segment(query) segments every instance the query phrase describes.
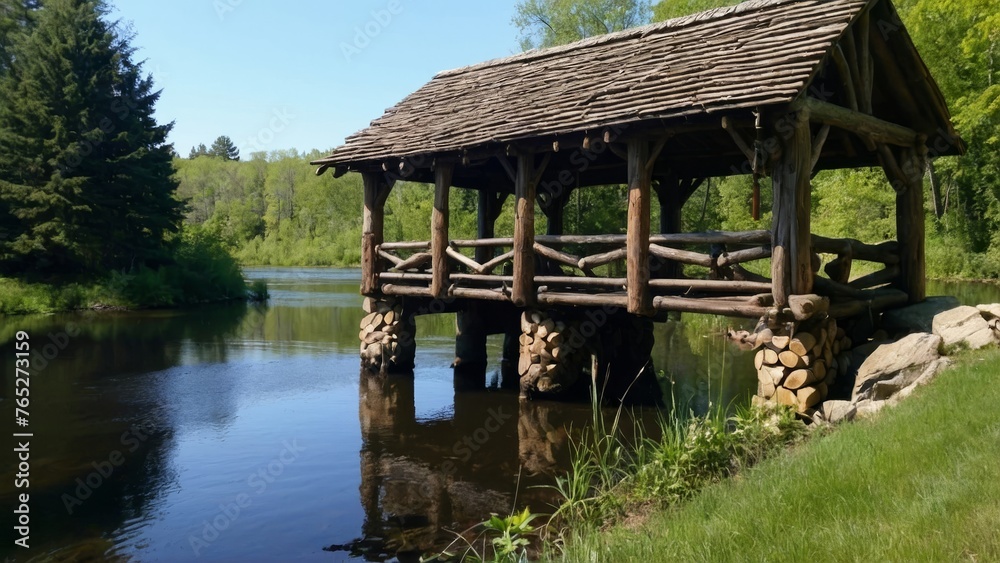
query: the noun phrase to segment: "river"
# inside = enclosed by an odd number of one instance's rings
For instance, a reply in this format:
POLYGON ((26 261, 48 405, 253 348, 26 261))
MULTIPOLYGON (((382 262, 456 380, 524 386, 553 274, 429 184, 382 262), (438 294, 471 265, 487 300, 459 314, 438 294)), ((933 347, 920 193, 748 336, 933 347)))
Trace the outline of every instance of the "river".
MULTIPOLYGON (((0 553, 6 559, 107 559, 149 561, 226 560, 409 561, 490 515, 526 506, 537 512, 551 511, 552 493, 544 488, 568 463, 568 435, 591 420, 590 405, 518 401, 516 392, 497 389, 501 337, 490 338, 489 353, 494 367, 484 388, 455 387, 450 364, 454 357, 454 316, 419 317, 417 363, 413 377, 378 378, 358 369, 359 273, 351 269, 247 269, 247 277, 268 282, 272 298, 267 305, 209 305, 180 311, 94 312, 0 319, 0 358, 4 358, 4 455, 0 501, 10 531, 18 494, 29 492, 30 551, 5 540, 0 553), (16 331, 25 331, 38 355, 32 360, 30 422, 26 428, 13 427, 14 351, 16 331), (30 432, 30 488, 15 490, 15 446, 8 438, 13 432, 30 432)), ((668 404, 687 413, 746 404, 756 384, 751 359, 722 336, 726 328, 744 322, 685 315, 684 321, 657 325, 655 361, 668 404)), ((957 294, 965 303, 1000 301, 998 286, 967 284, 932 286, 932 292, 957 294)), ((657 414, 648 409, 626 413, 644 425, 657 414)))

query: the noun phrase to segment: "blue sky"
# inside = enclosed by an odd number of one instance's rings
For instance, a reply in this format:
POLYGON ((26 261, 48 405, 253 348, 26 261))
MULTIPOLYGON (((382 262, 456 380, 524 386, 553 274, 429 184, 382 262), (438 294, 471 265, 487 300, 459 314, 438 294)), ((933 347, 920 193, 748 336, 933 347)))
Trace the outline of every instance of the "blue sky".
POLYGON ((519 52, 516 30, 511 23, 515 0, 492 0, 473 2, 466 0, 365 0, 337 1, 301 0, 285 3, 261 0, 174 0, 166 2, 143 0, 114 0, 114 17, 132 24, 137 58, 146 60, 146 68, 163 92, 156 114, 160 122, 176 122, 170 140, 183 157, 198 143, 210 144, 218 135, 230 135, 245 156, 254 150, 331 149, 430 79, 437 72, 519 52))

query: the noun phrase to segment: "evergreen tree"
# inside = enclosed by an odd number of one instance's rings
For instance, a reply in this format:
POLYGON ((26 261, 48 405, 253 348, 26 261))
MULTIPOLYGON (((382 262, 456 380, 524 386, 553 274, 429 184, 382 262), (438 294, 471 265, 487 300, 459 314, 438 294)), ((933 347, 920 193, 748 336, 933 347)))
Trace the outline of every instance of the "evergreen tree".
POLYGON ((224 135, 217 138, 213 143, 208 152, 209 155, 220 158, 226 161, 239 161, 240 158, 238 149, 229 137, 224 135))
POLYGON ((0 269, 18 272, 39 272, 64 275, 133 267, 169 259, 166 235, 177 230, 182 205, 175 199, 171 147, 164 141, 173 124, 158 125, 152 116, 159 93, 132 57, 134 51, 127 38, 104 20, 108 8, 101 0, 49 0, 38 13, 36 28, 26 40, 16 45, 9 72, 0 79, 0 229, 7 231, 6 240, 0 240, 0 269))
POLYGON ((11 63, 12 51, 13 44, 20 39, 29 31, 33 24, 35 12, 39 7, 39 0, 0 0, 0 74, 4 73, 11 63))
POLYGON ((201 143, 196 147, 192 147, 188 158, 192 160, 201 156, 209 156, 209 152, 205 144, 201 143))

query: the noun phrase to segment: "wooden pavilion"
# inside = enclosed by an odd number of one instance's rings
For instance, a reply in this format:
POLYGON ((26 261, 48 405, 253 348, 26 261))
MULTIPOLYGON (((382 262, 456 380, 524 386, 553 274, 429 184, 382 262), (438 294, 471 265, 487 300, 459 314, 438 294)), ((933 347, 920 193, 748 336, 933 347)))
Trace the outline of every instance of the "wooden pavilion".
MULTIPOLYGON (((363 175, 365 195, 361 293, 369 297, 361 352, 375 366, 412 367, 412 345, 400 337, 411 315, 440 309, 485 316, 520 341, 520 367, 529 369, 560 346, 533 346, 550 310, 620 310, 633 319, 658 319, 668 310, 762 318, 775 330, 786 321, 804 321, 816 308, 833 318, 845 318, 925 299, 923 175, 928 157, 962 154, 964 146, 951 123, 945 100, 921 59, 890 0, 750 0, 739 5, 441 73, 315 165, 338 176, 357 171, 363 175), (897 240, 875 244, 826 238, 810 231, 811 177, 819 170, 881 166, 897 196, 897 240), (759 179, 769 176, 773 192, 772 225, 768 231, 681 233, 681 209, 706 178, 744 174, 754 177, 747 194, 756 218, 760 213, 759 179), (563 233, 563 211, 572 190, 607 184, 628 184, 627 234, 563 233), (395 183, 403 180, 435 184, 431 241, 385 241, 383 231, 384 202, 395 183), (449 195, 453 187, 478 191, 478 239, 454 241, 449 235, 449 195), (510 196, 516 209, 514 237, 495 238, 494 221, 510 196), (851 279, 855 260, 880 263, 877 273, 851 279), (770 277, 752 274, 740 264, 770 259, 770 277), (683 277, 683 263, 709 268, 708 280, 683 277), (615 261, 624 261, 625 278, 601 274, 615 261), (653 199, 660 209, 658 229, 650 226, 653 199), (536 225, 536 204, 546 218, 545 232, 536 225), (822 269, 821 253, 834 257, 822 269)), ((483 334, 491 330, 460 318, 460 332, 483 334)), ((534 369, 532 387, 550 369, 534 369)))

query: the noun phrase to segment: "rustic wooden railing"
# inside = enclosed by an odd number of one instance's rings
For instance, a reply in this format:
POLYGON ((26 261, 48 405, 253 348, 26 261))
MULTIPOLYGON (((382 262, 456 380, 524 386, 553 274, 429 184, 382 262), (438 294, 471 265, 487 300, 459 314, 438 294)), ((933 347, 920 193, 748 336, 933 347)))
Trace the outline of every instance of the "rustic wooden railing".
MULTIPOLYGON (((648 287, 654 309, 753 317, 762 317, 773 304, 771 280, 743 268, 744 264, 771 259, 771 234, 767 231, 667 234, 649 236, 650 272, 648 287), (709 279, 670 278, 663 275, 671 262, 708 268, 709 279)), ((377 282, 383 294, 418 297, 444 297, 499 301, 512 301, 514 238, 492 238, 488 239, 448 241, 444 252, 446 269, 434 271, 430 242, 385 242, 376 248, 381 260, 377 282), (439 295, 434 292, 435 282, 441 289, 439 295)), ((622 272, 627 256, 627 235, 537 235, 532 248, 540 264, 529 286, 534 288, 534 303, 555 306, 627 306, 627 277, 597 275, 599 269, 622 272)), ((824 268, 829 277, 815 276, 815 292, 834 297, 843 313, 864 309, 865 303, 897 302, 903 294, 874 289, 896 281, 900 274, 897 242, 872 245, 849 239, 834 239, 813 235, 814 271, 819 269, 821 253, 835 256, 824 268), (852 264, 860 261, 881 264, 884 268, 851 281, 852 264)))

